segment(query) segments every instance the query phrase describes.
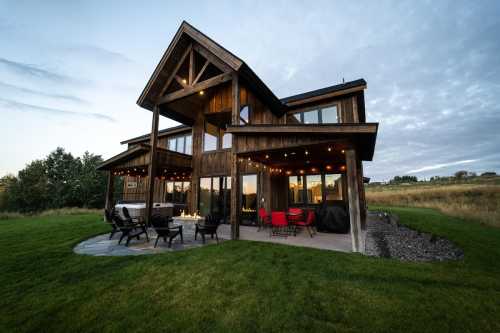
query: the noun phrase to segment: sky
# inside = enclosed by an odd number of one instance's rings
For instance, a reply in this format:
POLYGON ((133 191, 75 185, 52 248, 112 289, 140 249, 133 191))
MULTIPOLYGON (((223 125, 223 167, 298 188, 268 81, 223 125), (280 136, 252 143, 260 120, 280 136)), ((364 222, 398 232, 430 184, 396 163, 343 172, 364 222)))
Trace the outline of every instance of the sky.
MULTIPOLYGON (((86 151, 108 158, 126 149, 119 141, 150 132, 152 113, 137 106, 137 99, 182 21, 186 20, 245 61, 280 98, 364 77, 369 85, 365 93, 367 121, 380 123, 374 160, 365 164, 365 176, 381 181, 397 175, 415 175, 423 179, 435 175, 450 175, 462 169, 479 172, 500 170, 500 1, 183 1, 0 1, 0 176, 15 174, 32 160, 42 158, 60 146, 78 157, 86 151)), ((160 129, 178 124, 161 116, 160 129)))

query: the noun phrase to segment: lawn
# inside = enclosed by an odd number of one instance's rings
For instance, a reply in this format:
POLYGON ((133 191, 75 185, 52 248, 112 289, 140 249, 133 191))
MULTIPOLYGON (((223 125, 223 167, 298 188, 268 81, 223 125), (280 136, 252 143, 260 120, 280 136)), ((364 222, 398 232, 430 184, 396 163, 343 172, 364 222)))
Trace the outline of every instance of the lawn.
POLYGON ((481 331, 487 332, 500 331, 500 230, 445 215, 429 209, 399 208, 393 210, 400 215, 402 222, 415 228, 448 237, 465 250, 465 261, 438 263, 405 263, 359 255, 244 241, 231 241, 176 253, 133 257, 95 257, 75 255, 71 248, 81 240, 106 230, 98 215, 89 214, 0 220, 0 331, 100 332, 105 331, 216 331, 221 332, 292 331, 364 331, 368 332, 481 331))

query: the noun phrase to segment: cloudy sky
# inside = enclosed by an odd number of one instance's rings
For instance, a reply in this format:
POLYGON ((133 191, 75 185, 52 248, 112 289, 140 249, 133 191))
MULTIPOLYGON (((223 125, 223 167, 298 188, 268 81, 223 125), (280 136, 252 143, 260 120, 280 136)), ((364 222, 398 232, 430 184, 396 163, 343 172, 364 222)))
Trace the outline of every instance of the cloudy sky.
MULTIPOLYGON (((107 158, 125 149, 118 142, 150 131, 151 112, 140 109, 135 102, 182 20, 186 20, 246 61, 280 98, 362 77, 368 82, 366 97, 367 121, 380 122, 379 133, 374 161, 366 163, 365 175, 382 181, 396 175, 410 174, 425 177, 450 174, 462 168, 479 172, 500 169, 500 1, 470 1, 366 1, 316 1, 240 1, 214 2, 172 1, 43 1, 0 1, 0 157, 0 176, 16 172, 31 160, 43 157, 60 145, 77 156, 87 150, 107 158)), ((173 121, 161 119, 160 128, 176 125, 173 121)))

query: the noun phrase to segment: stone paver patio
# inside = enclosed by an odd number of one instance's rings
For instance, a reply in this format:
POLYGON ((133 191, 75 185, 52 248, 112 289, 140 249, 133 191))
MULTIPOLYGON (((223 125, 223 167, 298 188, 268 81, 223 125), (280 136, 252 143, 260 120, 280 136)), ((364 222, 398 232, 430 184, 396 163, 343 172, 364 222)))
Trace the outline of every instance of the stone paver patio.
MULTIPOLYGON (((195 242, 193 234, 187 233, 184 234, 184 244, 181 244, 180 238, 173 239, 172 247, 168 249, 168 243, 161 239, 158 243, 158 247, 154 248, 156 237, 154 230, 150 229, 149 234, 150 241, 148 243, 142 234, 140 240, 135 239, 131 240, 128 247, 124 245, 125 240, 119 246, 118 241, 121 233, 117 233, 110 241, 109 233, 93 237, 82 242, 75 246, 74 253, 97 256, 117 256, 140 255, 152 254, 184 250, 203 246, 200 236, 195 242)), ((351 252, 351 238, 350 234, 340 234, 316 233, 312 239, 305 230, 300 231, 297 236, 279 237, 276 236, 270 237, 268 229, 258 231, 258 227, 240 226, 240 239, 254 241, 268 242, 287 245, 307 247, 345 252, 351 252)), ((219 243, 230 239, 230 225, 221 225, 218 231, 219 243)), ((216 244, 216 240, 207 237, 205 245, 212 244, 216 244)))

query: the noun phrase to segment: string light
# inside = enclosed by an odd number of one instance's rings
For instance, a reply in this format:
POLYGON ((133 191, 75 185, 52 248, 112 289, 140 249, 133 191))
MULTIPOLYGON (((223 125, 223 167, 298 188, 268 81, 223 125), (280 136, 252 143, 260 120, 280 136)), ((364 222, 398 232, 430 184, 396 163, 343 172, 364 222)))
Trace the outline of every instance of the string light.
POLYGON ((266 154, 265 157, 267 159, 269 159, 269 155, 266 154))
POLYGON ((306 149, 305 154, 306 155, 310 154, 309 153, 306 149))
POLYGON ((341 153, 344 154, 345 152, 345 150, 341 150, 341 153))
POLYGON ((187 80, 186 79, 182 79, 182 83, 185 84, 187 84, 187 80))
POLYGON ((332 166, 328 165, 326 167, 327 170, 331 170, 332 168, 332 166))
POLYGON ((345 171, 346 168, 343 164, 340 168, 341 171, 345 171))
POLYGON ((284 157, 286 158, 288 156, 287 153, 284 153, 284 157))

